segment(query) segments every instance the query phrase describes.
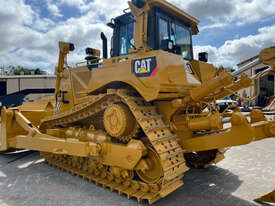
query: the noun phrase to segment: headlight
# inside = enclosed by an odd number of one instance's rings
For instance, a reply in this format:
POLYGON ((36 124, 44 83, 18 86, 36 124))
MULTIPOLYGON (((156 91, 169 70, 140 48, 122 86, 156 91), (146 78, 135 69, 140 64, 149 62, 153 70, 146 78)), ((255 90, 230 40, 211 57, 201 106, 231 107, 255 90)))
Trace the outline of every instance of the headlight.
POLYGON ((199 58, 199 61, 208 62, 208 53, 206 52, 202 52, 198 54, 199 58))

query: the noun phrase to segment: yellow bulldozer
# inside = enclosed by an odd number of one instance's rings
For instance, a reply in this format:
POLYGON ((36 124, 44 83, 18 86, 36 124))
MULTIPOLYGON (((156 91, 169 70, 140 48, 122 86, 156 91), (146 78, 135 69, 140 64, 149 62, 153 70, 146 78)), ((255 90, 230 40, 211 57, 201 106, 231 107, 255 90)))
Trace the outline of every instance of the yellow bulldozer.
MULTIPOLYGON (((192 36, 198 34, 198 20, 185 12, 164 0, 131 0, 128 9, 124 10, 124 14, 111 20, 107 25, 113 29, 110 57, 108 58, 107 37, 101 32, 102 45, 102 59, 100 50, 87 47, 85 60, 72 67, 67 64, 67 54, 75 49, 72 43, 59 42, 59 58, 58 65, 55 69, 56 78, 55 99, 43 99, 12 108, 2 108, 1 115, 2 120, 0 142, 1 152, 13 149, 26 149, 40 151, 42 157, 50 164, 77 175, 122 194, 126 194, 128 198, 135 197, 138 201, 147 200, 150 204, 166 196, 183 185, 183 174, 191 167, 207 167, 222 160, 227 149, 231 147, 246 144, 275 136, 275 120, 268 120, 260 110, 254 110, 247 116, 241 113, 240 108, 231 105, 232 112, 220 112, 214 101, 237 93, 241 89, 253 86, 262 76, 275 71, 275 47, 264 49, 259 56, 259 62, 269 65, 269 68, 252 77, 243 74, 239 77, 222 68, 217 69, 211 64, 207 63, 207 53, 199 53, 199 60, 193 59, 192 36)), ((256 200, 274 202, 274 192, 256 200)), ((259 90, 254 85, 256 97, 259 90)))

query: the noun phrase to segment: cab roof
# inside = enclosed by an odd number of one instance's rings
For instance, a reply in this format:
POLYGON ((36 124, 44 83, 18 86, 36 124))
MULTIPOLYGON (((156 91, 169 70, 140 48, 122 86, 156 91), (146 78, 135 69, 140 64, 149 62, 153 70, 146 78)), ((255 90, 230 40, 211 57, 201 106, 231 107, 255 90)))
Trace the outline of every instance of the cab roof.
POLYGON ((147 0, 147 2, 151 8, 154 7, 158 7, 165 11, 166 12, 171 14, 176 17, 180 20, 190 23, 192 32, 193 36, 194 35, 198 34, 199 32, 197 25, 199 24, 199 20, 192 16, 188 14, 179 8, 173 5, 165 0, 147 0))

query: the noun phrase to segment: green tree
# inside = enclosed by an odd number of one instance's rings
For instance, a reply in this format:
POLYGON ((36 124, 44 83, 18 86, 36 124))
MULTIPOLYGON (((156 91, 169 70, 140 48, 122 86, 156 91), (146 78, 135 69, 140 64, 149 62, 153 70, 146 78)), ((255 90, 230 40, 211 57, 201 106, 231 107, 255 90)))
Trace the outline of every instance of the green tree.
POLYGON ((20 66, 11 66, 13 65, 9 66, 9 71, 11 72, 15 75, 20 75, 22 73, 25 75, 30 75, 32 74, 39 75, 43 74, 43 70, 39 69, 41 68, 32 69, 26 68, 22 66, 18 65, 20 66))
POLYGON ((223 68, 229 71, 230 72, 234 72, 236 70, 232 67, 226 67, 220 66, 216 68, 218 69, 223 68))

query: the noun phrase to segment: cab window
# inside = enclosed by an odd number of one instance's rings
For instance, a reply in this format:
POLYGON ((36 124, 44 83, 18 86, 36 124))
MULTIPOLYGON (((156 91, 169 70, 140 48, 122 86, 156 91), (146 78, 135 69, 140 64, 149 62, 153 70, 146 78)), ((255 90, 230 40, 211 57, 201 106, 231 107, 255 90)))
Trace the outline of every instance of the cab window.
MULTIPOLYGON (((155 9, 156 15, 155 23, 157 24, 155 32, 158 33, 157 38, 158 38, 154 43, 154 44, 150 42, 150 46, 151 44, 153 49, 161 49, 161 44, 162 40, 166 40, 168 39, 172 41, 173 41, 174 46, 178 46, 176 47, 181 49, 177 50, 177 54, 180 54, 183 58, 187 60, 193 60, 192 39, 191 28, 189 24, 185 22, 179 20, 171 14, 167 14, 167 13, 158 8, 155 9)), ((147 33, 152 35, 152 33, 153 29, 149 27, 149 32, 147 33)), ((154 19, 150 21, 149 20, 149 24, 151 21, 151 25, 154 25, 154 19)), ((150 37, 150 41, 154 40, 150 37)))
POLYGON ((160 18, 159 23, 159 45, 161 45, 161 41, 164 40, 169 39, 168 21, 163 19, 164 18, 160 18))
POLYGON ((186 59, 191 60, 192 58, 192 47, 191 36, 190 29, 187 27, 177 24, 176 23, 176 28, 175 39, 176 45, 180 46, 182 55, 183 58, 186 59))
POLYGON ((120 41, 119 50, 119 55, 127 55, 130 48, 132 48, 134 44, 134 34, 133 36, 134 28, 134 24, 132 23, 128 23, 130 24, 121 25, 120 28, 120 34, 119 43, 120 41))

